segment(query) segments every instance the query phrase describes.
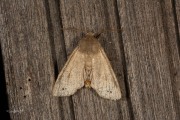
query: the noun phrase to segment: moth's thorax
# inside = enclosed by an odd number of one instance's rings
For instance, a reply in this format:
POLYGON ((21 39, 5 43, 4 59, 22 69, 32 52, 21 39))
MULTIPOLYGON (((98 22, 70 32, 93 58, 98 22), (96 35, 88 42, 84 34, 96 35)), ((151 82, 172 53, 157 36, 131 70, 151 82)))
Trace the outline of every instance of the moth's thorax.
POLYGON ((100 48, 100 44, 96 38, 92 35, 91 34, 87 34, 84 38, 83 37, 79 43, 79 49, 82 53, 87 54, 94 54, 98 53, 100 48))
POLYGON ((88 33, 84 38, 83 37, 79 43, 79 51, 83 53, 85 58, 84 71, 84 86, 88 88, 91 88, 92 74, 92 62, 94 54, 97 54, 99 52, 100 48, 100 44, 97 39, 92 35, 94 34, 88 33))

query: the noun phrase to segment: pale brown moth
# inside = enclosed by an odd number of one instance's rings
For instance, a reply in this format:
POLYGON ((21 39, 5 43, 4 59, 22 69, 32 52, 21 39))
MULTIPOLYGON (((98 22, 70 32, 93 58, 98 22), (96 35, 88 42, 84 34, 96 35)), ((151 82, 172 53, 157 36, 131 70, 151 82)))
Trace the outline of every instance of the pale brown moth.
POLYGON ((113 100, 117 100, 121 98, 121 93, 119 85, 117 79, 108 59, 103 49, 97 39, 98 35, 90 32, 88 33, 87 33, 85 37, 81 39, 78 45, 72 53, 69 58, 59 75, 55 83, 53 90, 53 96, 68 96, 73 95, 76 91, 84 86, 88 88, 93 88, 98 94, 100 96, 104 98, 113 100))

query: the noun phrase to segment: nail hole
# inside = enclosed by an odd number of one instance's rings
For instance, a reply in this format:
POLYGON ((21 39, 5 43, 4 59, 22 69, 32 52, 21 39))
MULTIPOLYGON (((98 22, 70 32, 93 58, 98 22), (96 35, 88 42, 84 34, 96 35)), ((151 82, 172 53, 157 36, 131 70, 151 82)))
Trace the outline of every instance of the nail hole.
POLYGON ((29 79, 28 77, 28 81, 31 81, 30 77, 29 79))
POLYGON ((26 98, 26 94, 25 96, 22 97, 26 98))
POLYGON ((22 87, 19 88, 22 89, 22 87))

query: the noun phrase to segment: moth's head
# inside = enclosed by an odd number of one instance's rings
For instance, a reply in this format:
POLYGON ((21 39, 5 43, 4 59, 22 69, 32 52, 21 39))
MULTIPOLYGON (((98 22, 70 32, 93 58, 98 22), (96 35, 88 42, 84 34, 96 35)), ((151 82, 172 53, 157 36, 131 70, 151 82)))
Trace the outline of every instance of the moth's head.
POLYGON ((89 33, 85 33, 87 34, 80 40, 79 45, 80 51, 87 54, 95 54, 99 52, 100 44, 97 39, 99 38, 100 34, 91 32, 87 32, 89 33))
POLYGON ((88 37, 93 37, 97 39, 100 37, 101 33, 99 33, 87 32, 86 35, 88 37))

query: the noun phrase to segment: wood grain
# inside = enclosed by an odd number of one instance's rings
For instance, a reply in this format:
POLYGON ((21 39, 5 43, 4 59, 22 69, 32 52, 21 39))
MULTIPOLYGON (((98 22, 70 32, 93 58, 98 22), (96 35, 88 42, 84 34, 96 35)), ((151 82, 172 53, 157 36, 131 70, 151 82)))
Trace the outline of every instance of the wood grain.
POLYGON ((171 1, 156 1, 144 0, 146 1, 137 0, 133 2, 129 0, 124 1, 119 1, 119 13, 120 13, 123 38, 127 67, 128 82, 130 90, 130 94, 134 116, 134 119, 140 120, 142 119, 151 120, 149 119, 160 120, 164 119, 169 120, 177 120, 179 117, 179 102, 177 94, 177 87, 174 86, 179 79, 179 75, 180 61, 179 59, 176 33, 174 28, 174 24, 172 8, 171 1))
MULTIPOLYGON (((180 36, 180 1, 178 0, 174 0, 173 3, 173 7, 175 15, 175 19, 177 30, 177 35, 180 36)), ((180 37, 177 38, 179 38, 178 41, 180 38, 180 37)), ((180 41, 179 44, 180 46, 180 41)))
POLYGON ((0 7, 0 41, 1 45, 5 76, 7 93, 9 106, 4 111, 10 114, 11 120, 35 120, 39 119, 46 120, 176 120, 180 119, 180 44, 179 40, 180 28, 180 4, 179 0, 121 0, 81 0, 77 1, 73 0, 40 0, 36 1, 30 0, 26 1, 22 0, 1 0, 0 7), (107 100, 100 97, 91 89, 82 89, 70 97, 62 97, 58 98, 52 96, 52 88, 58 74, 62 68, 70 54, 77 45, 79 41, 87 31, 99 32, 102 30, 109 30, 101 35, 99 40, 107 55, 117 76, 124 97, 120 100, 116 101, 107 100), (71 30, 63 30, 60 28, 69 28, 71 27, 79 29, 79 31, 71 30), (115 33, 111 29, 118 29, 115 33))
MULTIPOLYGON (((96 0, 89 1, 85 0, 85 1, 82 0, 78 2, 62 0, 60 3, 60 7, 62 19, 62 24, 64 28, 72 27, 82 29, 85 33, 89 30, 94 32, 98 32, 103 29, 113 28, 117 29, 118 26, 115 15, 114 1, 108 3, 105 0, 104 2, 96 0), (109 9, 103 9, 107 7, 109 9)), ((81 89, 72 97, 74 114, 75 119, 80 120, 84 119, 89 120, 101 119, 106 120, 112 119, 117 120, 120 118, 125 119, 130 119, 129 111, 126 99, 124 100, 115 102, 113 101, 109 101, 99 97, 95 92, 96 91, 85 89, 81 89)), ((101 36, 100 40, 113 66, 121 84, 121 87, 124 88, 123 77, 122 73, 121 54, 119 42, 120 40, 118 35, 116 31, 116 33, 105 33, 101 36), (110 53, 114 53, 113 55, 110 53), (108 49, 113 48, 115 49, 108 49)), ((69 55, 82 37, 81 33, 74 31, 64 31, 64 37, 68 56, 69 55)))
MULTIPOLYGON (((174 8, 175 18, 174 17, 176 25, 175 26, 176 30, 177 42, 179 50, 179 55, 180 53, 180 1, 176 0, 174 3, 174 6, 172 6, 176 8, 174 8)), ((178 85, 177 83, 178 88, 179 100, 180 102, 180 80, 178 80, 178 85)), ((179 110, 180 112, 180 109, 179 110)))
POLYGON ((54 80, 54 72, 52 64, 52 58, 49 39, 47 21, 45 8, 42 0, 38 1, 26 1, 22 0, 14 1, 3 0, 1 3, 1 18, 0 23, 3 29, 1 31, 1 43, 4 62, 7 92, 8 96, 9 108, 10 109, 6 111, 9 113, 12 120, 29 120, 27 119, 35 120, 39 119, 50 120, 58 120, 60 116, 55 115, 59 112, 58 99, 52 97, 51 91, 54 80))

